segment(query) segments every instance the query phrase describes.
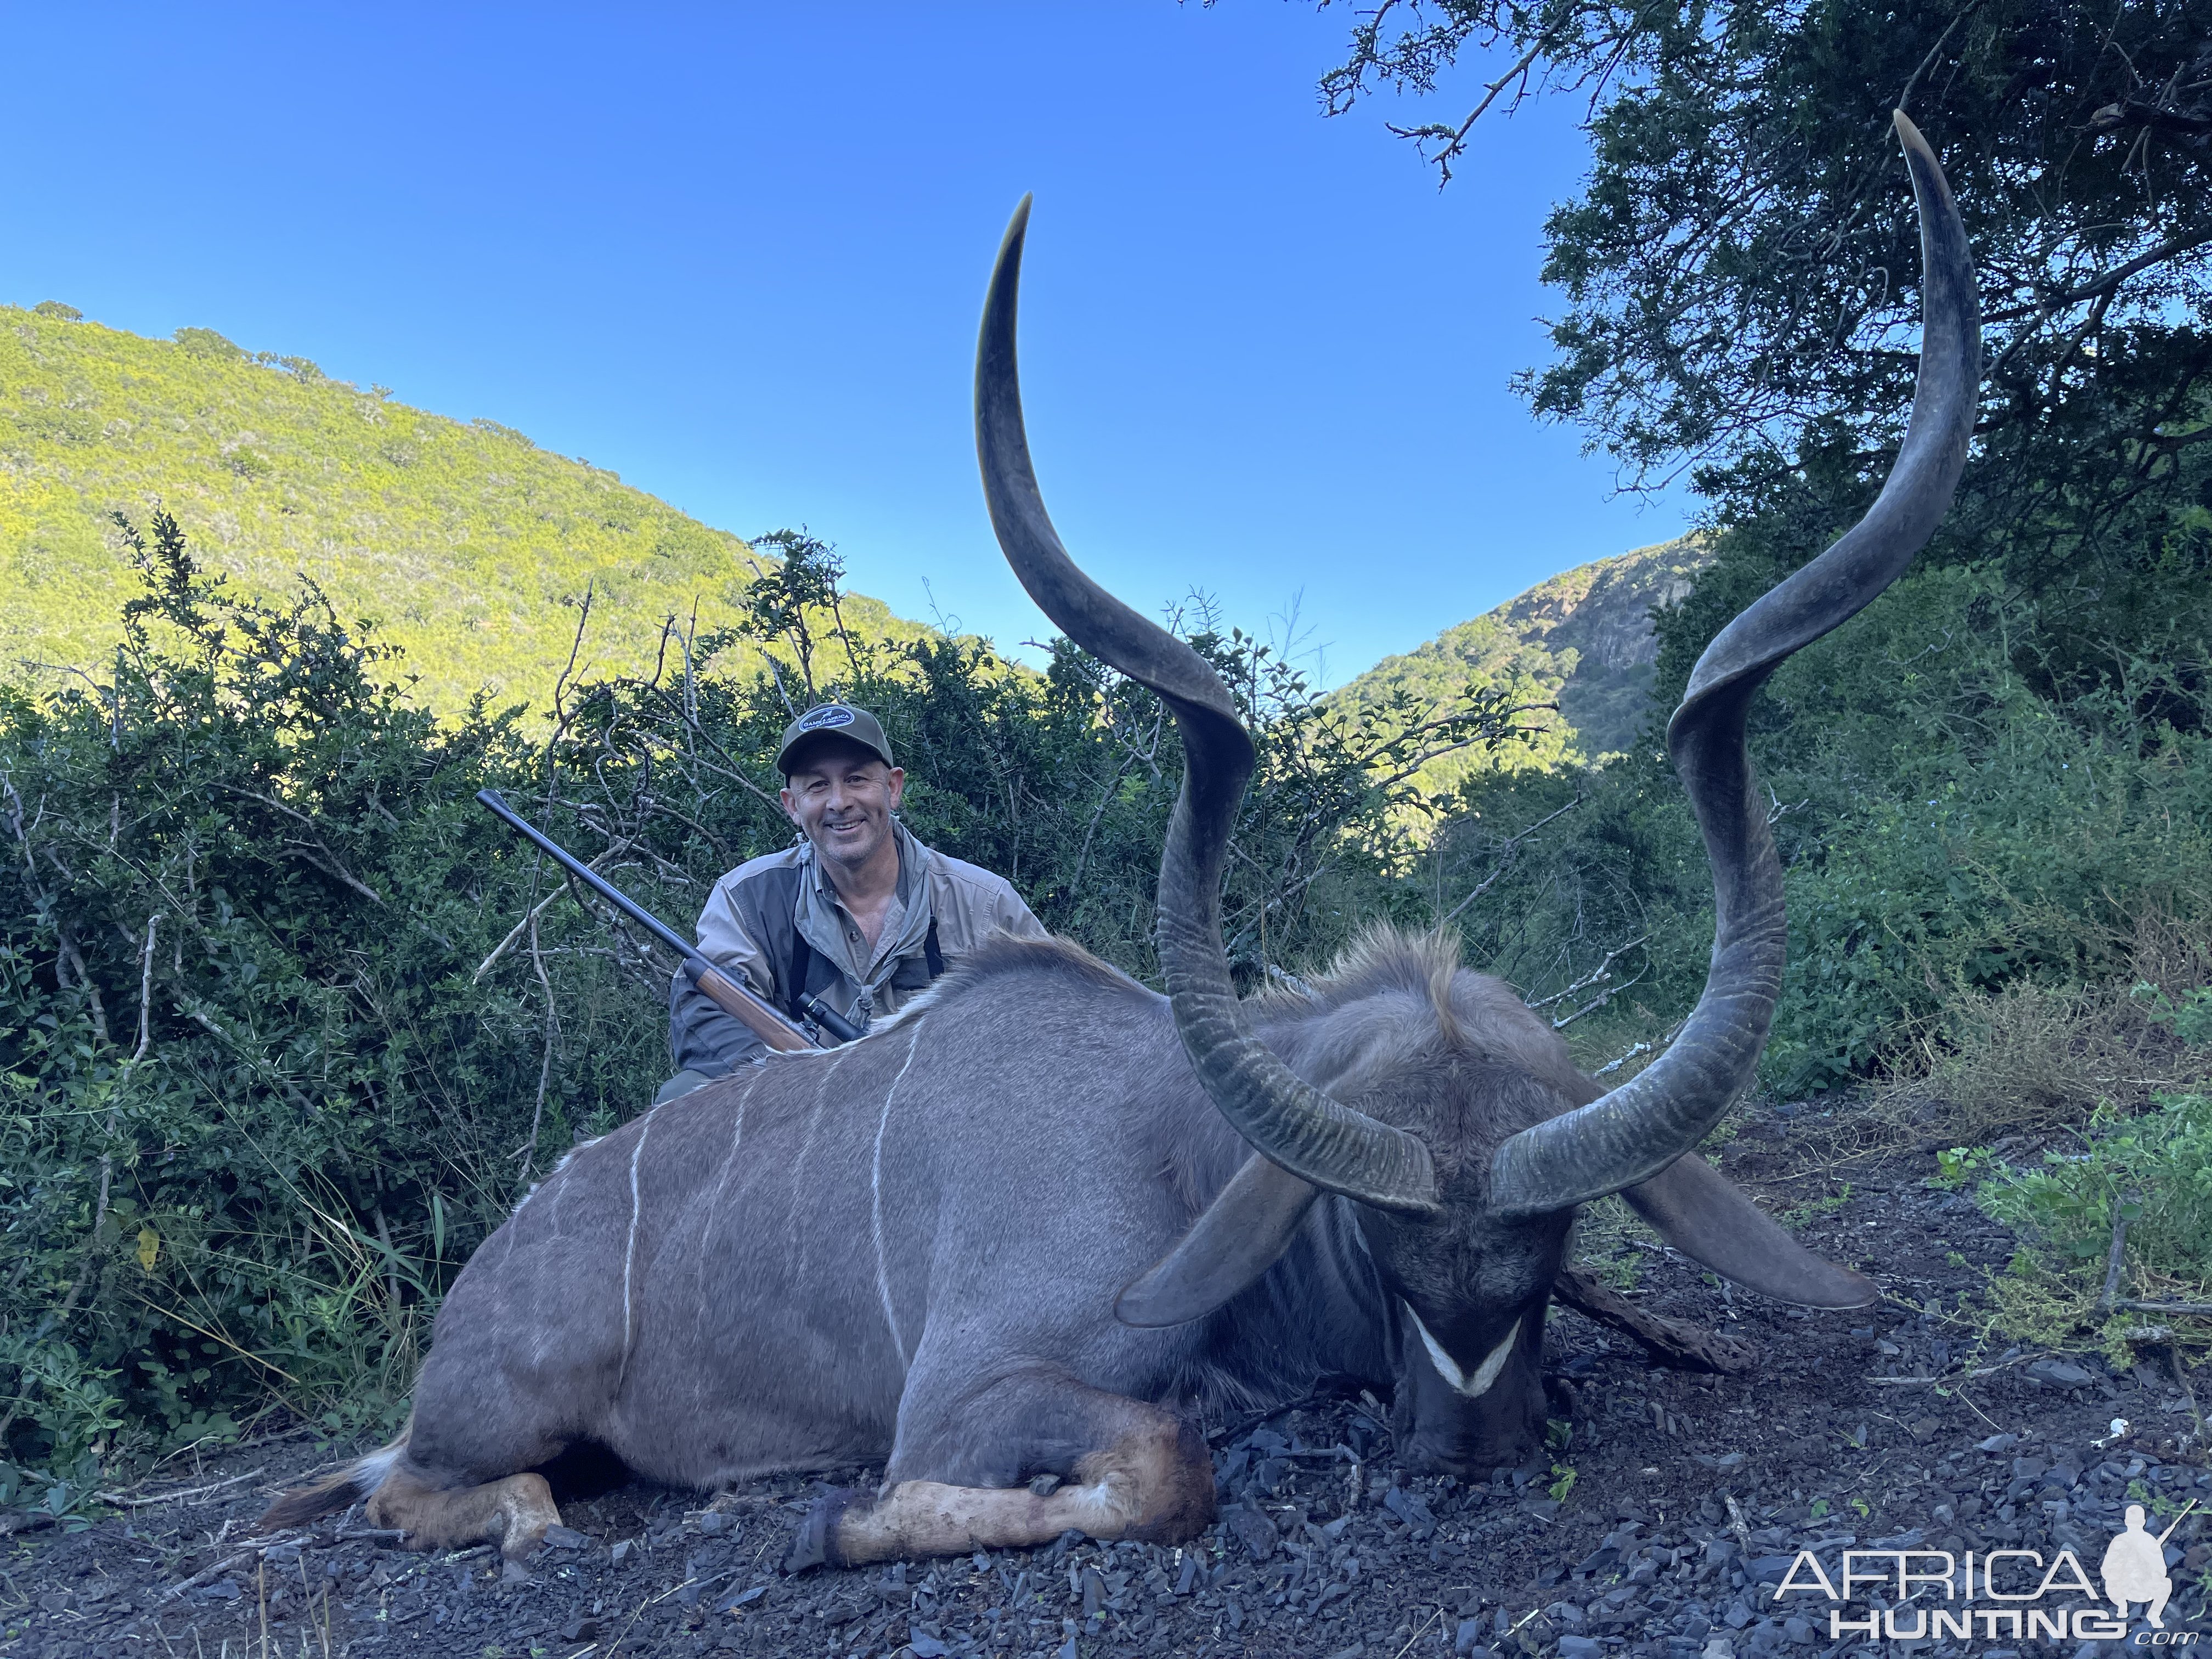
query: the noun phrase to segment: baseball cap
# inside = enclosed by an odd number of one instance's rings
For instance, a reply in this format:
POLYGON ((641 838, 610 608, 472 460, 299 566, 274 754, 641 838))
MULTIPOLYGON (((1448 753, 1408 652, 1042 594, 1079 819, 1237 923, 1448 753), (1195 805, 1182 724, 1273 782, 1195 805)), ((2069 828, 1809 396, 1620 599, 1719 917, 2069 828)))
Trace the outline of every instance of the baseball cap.
POLYGON ((868 712, 837 702, 812 708, 789 724, 783 732, 776 760, 777 769, 788 777, 792 752, 813 738, 828 735, 849 741, 877 754, 887 766, 896 766, 890 746, 878 720, 868 712))

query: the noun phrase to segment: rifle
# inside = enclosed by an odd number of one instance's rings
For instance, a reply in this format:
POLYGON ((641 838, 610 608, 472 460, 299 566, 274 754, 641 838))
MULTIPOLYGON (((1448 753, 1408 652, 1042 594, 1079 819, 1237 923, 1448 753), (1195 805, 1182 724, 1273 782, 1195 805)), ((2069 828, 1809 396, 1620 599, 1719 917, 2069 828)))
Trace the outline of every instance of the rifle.
MULTIPOLYGON (((786 1052, 819 1048, 823 1045, 753 993, 720 971, 682 937, 514 811, 497 790, 488 788, 477 792, 478 802, 623 914, 678 955, 686 975, 714 1004, 746 1025, 770 1048, 786 1052)), ((841 1042, 854 1042, 863 1035, 861 1030, 817 997, 802 994, 800 1006, 811 1019, 841 1042)))

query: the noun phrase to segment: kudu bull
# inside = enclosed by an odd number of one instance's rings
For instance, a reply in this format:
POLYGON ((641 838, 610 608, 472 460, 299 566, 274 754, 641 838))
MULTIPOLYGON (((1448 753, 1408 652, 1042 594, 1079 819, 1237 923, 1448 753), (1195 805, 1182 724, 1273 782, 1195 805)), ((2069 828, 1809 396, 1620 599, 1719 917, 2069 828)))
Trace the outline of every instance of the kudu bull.
POLYGON ((1684 1253, 1741 1285, 1796 1304, 1843 1309, 1874 1299, 1870 1281, 1808 1255, 1691 1151, 1751 1076, 1774 1010, 1785 951, 1781 872, 1744 748, 1747 706, 1777 664, 1859 611, 1904 569, 1945 511, 1965 460, 1979 383, 1978 297, 1962 226, 1933 154, 1901 114, 1897 120, 1922 218, 1924 341, 1911 424, 1891 477, 1862 524, 1733 621, 1700 659, 1668 734, 1717 884, 1717 928, 1708 985, 1674 1045, 1641 1075, 1607 1092, 1576 1072, 1559 1038, 1497 981, 1463 969, 1434 942, 1374 934, 1309 991, 1237 1000, 1219 939, 1218 877, 1254 752, 1222 684, 1191 650, 1094 586, 1066 556, 1044 511, 1028 454, 1015 366, 1016 298, 1027 204, 1001 247, 981 329, 976 417, 983 480, 998 539, 1028 592, 1069 638, 1164 696, 1181 727, 1188 769, 1163 856, 1158 915, 1164 999, 1067 944, 1000 941, 864 1040, 830 1052, 775 1055, 573 1152, 476 1254, 446 1298, 404 1438, 273 1505, 269 1519, 289 1523, 364 1497, 369 1519, 428 1549, 488 1540, 525 1557, 558 1517, 540 1466, 592 1442, 647 1479, 690 1487, 884 1461, 885 1484, 817 1504, 793 1558, 839 1563, 1044 1542, 1073 1528, 1100 1538, 1185 1539, 1212 1517, 1214 1479, 1192 1411, 1288 1403, 1329 1372, 1392 1391, 1399 1455, 1412 1465, 1487 1477, 1540 1443, 1542 1322, 1577 1205, 1616 1192, 1684 1253))

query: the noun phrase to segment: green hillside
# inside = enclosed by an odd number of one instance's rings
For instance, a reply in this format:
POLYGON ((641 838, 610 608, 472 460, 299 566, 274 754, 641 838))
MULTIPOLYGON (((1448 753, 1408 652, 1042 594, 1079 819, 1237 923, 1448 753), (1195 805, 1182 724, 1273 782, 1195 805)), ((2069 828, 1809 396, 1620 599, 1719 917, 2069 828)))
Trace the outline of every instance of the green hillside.
MULTIPOLYGON (((1447 630, 1409 653, 1385 658, 1335 695, 1355 702, 1378 704, 1401 687, 1425 699, 1447 698, 1466 682, 1525 687, 1525 694, 1560 706, 1552 735, 1532 750, 1501 751, 1511 761, 1547 764, 1564 759, 1594 761, 1626 749, 1645 716, 1657 653, 1650 609, 1681 598, 1708 556, 1694 540, 1685 538, 1583 565, 1551 578, 1485 614, 1447 630)), ((1431 763, 1422 780, 1431 793, 1451 787, 1484 763, 1480 757, 1463 753, 1431 763)))
MULTIPOLYGON (((664 617, 698 614, 702 628, 723 621, 750 579, 750 552, 738 537, 702 526, 605 470, 540 449, 520 434, 489 421, 458 422, 395 404, 386 391, 328 379, 307 360, 249 353, 209 330, 182 329, 174 341, 151 340, 78 319, 71 308, 50 301, 30 310, 0 306, 0 677, 96 662, 118 638, 118 606, 136 585, 109 515, 119 509, 143 524, 157 504, 178 516, 204 564, 253 595, 291 592, 303 573, 323 587, 343 619, 376 618, 434 707, 457 708, 479 687, 543 707, 568 658, 577 618, 570 601, 591 586, 595 594, 586 660, 604 673, 652 665, 664 617)), ((907 637, 924 633, 872 599, 852 597, 847 618, 860 634, 907 637)))

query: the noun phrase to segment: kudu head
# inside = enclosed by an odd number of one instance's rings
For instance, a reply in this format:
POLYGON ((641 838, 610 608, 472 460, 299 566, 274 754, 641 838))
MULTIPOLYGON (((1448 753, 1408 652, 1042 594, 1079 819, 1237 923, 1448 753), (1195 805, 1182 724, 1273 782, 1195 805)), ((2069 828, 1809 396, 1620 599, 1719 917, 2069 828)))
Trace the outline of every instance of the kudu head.
POLYGON ((1475 1051, 1427 1054, 1348 1102, 1311 1088, 1252 1034, 1233 988, 1220 937, 1218 892, 1229 837, 1255 757, 1224 686, 1196 653, 1099 588, 1068 557, 1047 516, 1029 455, 1016 367, 1017 293, 1030 204, 1018 209, 998 257, 981 326, 976 386, 978 449, 992 521, 1006 556, 1030 596, 1071 640, 1161 696, 1178 722, 1187 771, 1165 842, 1158 894, 1158 948, 1176 1025, 1205 1091, 1255 1152, 1164 1260, 1121 1293, 1115 1311, 1127 1323, 1161 1327, 1206 1316, 1257 1279, 1287 1245, 1318 1192, 1350 1199, 1405 1341, 1400 1410, 1415 1462, 1479 1476, 1528 1455, 1544 1419, 1539 1365, 1542 1316, 1577 1205, 1619 1192, 1687 1255, 1749 1286, 1809 1306, 1857 1306, 1874 1297, 1869 1280, 1812 1257, 1691 1152, 1753 1075, 1779 994, 1786 939, 1781 866, 1751 775, 1744 734, 1750 701, 1782 660, 1858 613, 1903 572, 1946 511, 1966 459, 1979 391, 1978 296, 1965 233, 1940 167, 1921 136, 1900 112, 1895 118, 1919 210, 1923 258, 1923 346, 1910 426, 1886 488, 1858 526, 1735 617, 1704 652, 1668 728, 1669 750, 1699 823, 1717 888, 1717 933, 1706 988, 1662 1057, 1625 1085, 1565 1111, 1560 1091, 1508 1060, 1475 1051))

